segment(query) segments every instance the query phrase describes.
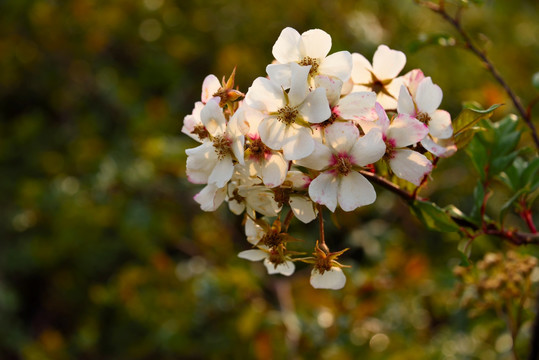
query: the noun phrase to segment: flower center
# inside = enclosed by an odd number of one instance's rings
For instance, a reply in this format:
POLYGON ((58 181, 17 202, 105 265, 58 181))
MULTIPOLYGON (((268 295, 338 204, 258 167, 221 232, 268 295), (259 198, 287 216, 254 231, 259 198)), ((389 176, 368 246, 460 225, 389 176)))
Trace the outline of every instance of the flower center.
POLYGON ((395 147, 395 140, 393 139, 387 139, 384 135, 384 140, 386 147, 386 151, 383 157, 385 158, 383 159, 389 160, 393 158, 393 155, 395 147))
POLYGON ((317 257, 316 262, 314 265, 314 268, 318 270, 318 272, 322 275, 325 271, 329 271, 331 268, 331 259, 328 257, 317 257))
POLYGON ((231 144, 231 140, 229 140, 226 136, 222 135, 217 135, 219 136, 214 137, 213 142, 214 147, 220 161, 221 160, 226 156, 232 154, 231 144))
POLYGON ((318 69, 320 64, 319 59, 308 57, 304 57, 299 63, 299 65, 304 66, 312 65, 311 66, 309 73, 310 76, 314 76, 318 73, 318 69))
POLYGON ((289 125, 293 124, 298 116, 299 112, 295 107, 292 107, 288 105, 286 105, 286 106, 278 110, 278 114, 277 116, 278 120, 286 124, 287 125, 289 125))
POLYGON ((346 155, 339 155, 337 159, 336 160, 335 168, 339 175, 345 176, 349 174, 352 170, 352 164, 348 155, 344 154, 346 155))
POLYGON ((372 91, 376 93, 377 94, 383 91, 384 89, 384 85, 381 81, 377 79, 377 80, 372 83, 371 88, 372 86, 372 91))
POLYGON ((333 124, 339 117, 340 116, 338 112, 332 109, 331 115, 330 118, 318 124, 321 128, 325 128, 333 124))
POLYGON ((274 198, 275 202, 277 202, 279 206, 283 206, 289 203, 290 197, 290 189, 282 187, 280 187, 272 189, 274 193, 274 198))
POLYGON ((195 126, 192 132, 191 133, 198 136, 200 140, 202 140, 209 137, 209 134, 207 130, 204 126, 203 124, 198 124, 200 125, 195 126))
POLYGON ((254 158, 259 161, 263 160, 265 157, 266 153, 270 152, 270 149, 264 144, 260 138, 259 138, 251 140, 249 145, 250 155, 254 158))
POLYGON ((428 114, 423 112, 419 112, 416 116, 416 119, 425 124, 428 125, 428 124, 431 119, 431 118, 428 114))
POLYGON ((271 230, 269 232, 264 235, 260 241, 260 243, 271 248, 274 248, 278 246, 282 243, 283 243, 283 236, 279 233, 275 231, 271 230))
POLYGON ((283 257, 278 251, 272 250, 270 253, 268 258, 269 262, 273 264, 275 268, 280 264, 284 263, 285 261, 283 257))

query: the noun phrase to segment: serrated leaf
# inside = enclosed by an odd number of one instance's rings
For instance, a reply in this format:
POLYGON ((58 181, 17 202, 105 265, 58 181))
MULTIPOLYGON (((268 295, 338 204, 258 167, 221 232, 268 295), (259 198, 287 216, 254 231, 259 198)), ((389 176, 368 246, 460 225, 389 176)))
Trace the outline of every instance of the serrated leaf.
POLYGON ((500 210, 499 219, 499 221, 503 223, 503 220, 514 203, 520 196, 526 192, 527 192, 527 189, 520 189, 508 200, 503 204, 500 210))
POLYGON ((426 227, 432 230, 443 232, 453 232, 459 230, 459 226, 452 220, 450 215, 445 212, 442 208, 431 202, 426 201, 416 200, 411 205, 411 211, 426 227))
POLYGON ((493 105, 487 109, 478 109, 472 104, 466 104, 465 107, 453 122, 454 133, 453 137, 458 148, 460 149, 466 147, 472 139, 474 134, 478 131, 478 127, 476 125, 480 120, 490 118, 494 110, 500 106, 500 104, 493 105))

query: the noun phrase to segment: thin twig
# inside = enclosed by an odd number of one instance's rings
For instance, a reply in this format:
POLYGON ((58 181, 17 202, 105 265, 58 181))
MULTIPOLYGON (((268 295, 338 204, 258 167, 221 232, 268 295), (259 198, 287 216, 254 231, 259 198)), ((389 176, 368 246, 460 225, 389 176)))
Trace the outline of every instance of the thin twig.
POLYGON ((444 6, 441 6, 431 2, 426 2, 420 1, 419 3, 441 16, 454 27, 464 41, 466 47, 482 61, 496 80, 504 89, 507 94, 510 98, 518 112, 526 124, 530 129, 536 147, 539 151, 539 139, 536 128, 532 121, 531 112, 526 111, 520 100, 512 90, 487 56, 485 52, 479 49, 472 41, 469 35, 463 28, 460 21, 460 15, 459 11, 455 17, 448 14, 444 6))
POLYGON ((319 229, 320 237, 319 242, 319 246, 324 252, 328 253, 330 252, 325 242, 324 220, 323 217, 323 210, 322 206, 318 205, 318 213, 319 229))

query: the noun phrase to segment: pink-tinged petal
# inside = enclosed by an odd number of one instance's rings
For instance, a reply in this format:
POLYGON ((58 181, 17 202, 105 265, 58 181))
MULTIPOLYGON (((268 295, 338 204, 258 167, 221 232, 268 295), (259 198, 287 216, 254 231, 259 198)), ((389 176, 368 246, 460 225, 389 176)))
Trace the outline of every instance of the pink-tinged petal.
POLYGON ((366 134, 370 132, 371 130, 376 128, 377 129, 381 130, 381 127, 379 126, 377 121, 367 120, 360 119, 358 120, 354 120, 354 123, 360 126, 364 133, 366 134))
POLYGON ((274 117, 268 117, 261 121, 259 125, 258 130, 261 139, 264 144, 270 148, 274 150, 279 150, 281 149, 286 138, 286 130, 287 126, 282 122, 278 120, 274 117))
POLYGON ((423 73, 420 69, 414 69, 409 72, 403 76, 404 81, 404 85, 408 88, 413 98, 415 96, 417 89, 417 87, 419 84, 425 77, 423 73))
POLYGON ((389 161, 389 164, 392 170, 397 177, 407 180, 417 186, 419 186, 425 175, 431 172, 432 168, 431 162, 423 155, 415 151, 408 149, 399 149, 393 152, 392 157, 389 161))
MULTIPOLYGON (((293 170, 291 170, 287 172, 286 180, 291 182, 292 184, 292 188, 296 190, 303 190, 307 189, 311 181, 311 178, 307 175, 299 171, 293 170)), ((316 145, 315 147, 315 152, 316 150, 316 145)))
POLYGON ((265 185, 271 188, 281 185, 283 182, 285 180, 288 168, 288 162, 284 159, 282 154, 278 153, 274 153, 269 156, 264 165, 262 171, 262 178, 265 185))
POLYGON ((406 63, 406 57, 403 52, 391 49, 385 45, 380 45, 376 51, 373 57, 373 67, 374 73, 379 80, 385 80, 395 78, 400 72, 404 67, 406 63))
POLYGON ((293 274, 295 270, 295 265, 294 263, 290 261, 286 261, 283 263, 279 264, 276 266, 270 262, 268 258, 267 257, 264 261, 264 265, 265 265, 269 275, 277 274, 281 274, 287 276, 289 276, 293 274))
POLYGON ((248 207, 265 216, 273 217, 277 215, 281 209, 274 199, 274 194, 271 190, 259 189, 245 192, 240 191, 240 195, 245 197, 245 201, 248 207))
POLYGON ((234 167, 232 159, 230 156, 226 156, 226 157, 219 161, 218 162, 211 173, 208 179, 208 184, 214 184, 220 188, 225 186, 228 181, 229 181, 233 174, 234 167))
POLYGON ((351 75, 352 67, 353 63, 351 54, 347 51, 341 51, 330 55, 323 60, 318 69, 318 72, 321 74, 328 75, 339 79, 344 82, 348 80, 351 75))
POLYGON ((299 49, 299 45, 301 36, 296 30, 290 27, 286 27, 288 28, 283 29, 274 45, 273 44, 272 53, 273 55, 278 62, 284 64, 286 63, 300 61, 301 57, 299 49))
POLYGON ((277 83, 263 77, 259 77, 253 82, 246 95, 245 100, 245 104, 260 111, 267 113, 276 111, 284 106, 285 104, 282 88, 277 83))
POLYGON ((240 129, 241 129, 243 133, 251 138, 259 138, 258 129, 260 123, 266 116, 259 111, 244 104, 240 107, 244 109, 244 125, 240 125, 240 129), (247 125, 247 131, 244 133, 245 125, 247 125))
POLYGON ((310 130, 304 127, 301 127, 295 130, 292 125, 287 128, 287 135, 282 147, 284 158, 287 160, 296 160, 304 158, 310 155, 314 150, 314 141, 311 135, 310 130))
POLYGON ((217 101, 209 100, 201 111, 201 120, 204 125, 209 133, 213 136, 221 135, 224 134, 226 127, 226 119, 217 101))
POLYGON ((371 204, 376 200, 376 193, 373 186, 364 176, 357 172, 353 171, 345 176, 340 176, 340 179, 338 189, 338 205, 345 211, 352 211, 359 207, 371 204))
POLYGON ((308 190, 310 198, 316 203, 324 205, 331 211, 334 212, 336 208, 337 204, 338 181, 336 177, 332 174, 327 172, 321 174, 312 181, 310 185, 308 190))
MULTIPOLYGON (((371 74, 373 70, 371 65, 369 61, 362 55, 357 53, 353 53, 352 56, 353 64, 351 76, 354 84, 368 84, 372 82, 372 76, 371 74)), ((363 88, 357 91, 365 91, 368 89, 363 88)), ((352 91, 356 91, 355 89, 352 91)))
POLYGON ((308 223, 316 218, 316 213, 313 202, 309 199, 305 197, 301 196, 290 196, 289 204, 294 214, 298 219, 304 223, 308 223))
POLYGON ((290 68, 291 62, 286 64, 270 64, 266 66, 266 71, 271 81, 276 83, 286 90, 290 88, 291 79, 292 73, 291 66, 290 68))
POLYGON ((343 83, 343 86, 341 91, 341 95, 343 96, 349 94, 354 91, 353 90, 354 84, 352 79, 351 78, 349 79, 343 83))
POLYGON ((308 94, 303 103, 299 108, 299 112, 305 121, 315 124, 320 123, 328 119, 331 115, 331 111, 326 95, 325 89, 321 88, 318 88, 308 94))
POLYGON ((226 195, 226 188, 219 188, 212 184, 208 184, 199 193, 195 195, 194 200, 201 205, 201 209, 204 211, 215 211, 222 203, 225 199, 226 195))
POLYGON ((387 130, 386 137, 393 140, 395 147, 405 147, 420 142, 429 132, 429 128, 423 123, 405 114, 399 114, 393 121, 387 130))
POLYGON ((310 284, 316 289, 328 289, 335 290, 342 289, 346 282, 346 278, 341 268, 335 267, 331 267, 331 270, 326 271, 322 274, 316 269, 312 269, 310 280, 310 284))
POLYGON ((450 114, 446 111, 442 110, 437 110, 430 114, 431 119, 428 124, 431 135, 437 138, 443 139, 447 139, 451 137, 453 133, 453 130, 451 122, 451 118, 450 114))
POLYGON ((332 42, 330 35, 324 31, 320 29, 313 29, 305 32, 301 35, 300 46, 300 52, 302 57, 306 57, 305 56, 317 59, 322 59, 326 57, 329 52, 331 48, 332 42))
POLYGON ((339 101, 341 94, 341 90, 343 85, 342 81, 336 78, 323 75, 317 75, 314 80, 316 88, 324 88, 326 91, 326 96, 331 107, 336 106, 339 101))
POLYGON ((352 120, 360 119, 368 115, 375 105, 376 99, 376 94, 370 91, 368 92, 355 92, 351 93, 340 100, 338 105, 338 109, 340 116, 344 119, 354 119, 352 120))
POLYGON ((427 135, 421 142, 422 146, 431 153, 439 157, 447 158, 453 155, 457 150, 457 148, 452 139, 434 139, 427 135))
POLYGON ((197 141, 201 143, 199 136, 192 133, 194 129, 197 125, 203 125, 200 118, 200 113, 204 106, 203 102, 196 102, 192 114, 188 115, 184 117, 183 125, 181 131, 183 133, 187 135, 197 141))
POLYGON ((380 103, 376 103, 375 106, 375 111, 378 117, 377 124, 380 128, 383 134, 385 134, 386 133, 388 128, 389 128, 390 122, 387 114, 383 107, 380 103))
POLYGON ((328 166, 332 158, 332 151, 325 145, 318 141, 314 141, 314 149, 312 153, 308 156, 304 158, 296 160, 295 163, 300 166, 315 170, 321 170, 328 166))
POLYGON ((240 258, 252 261, 259 261, 267 258, 268 254, 265 252, 261 250, 255 249, 249 249, 251 250, 246 250, 239 253, 238 256, 240 258))
POLYGON ((341 122, 337 122, 329 126, 325 129, 325 133, 327 144, 333 149, 333 153, 338 154, 345 153, 349 153, 351 149, 355 144, 359 137, 359 131, 356 126, 352 123, 347 122, 345 123, 341 122))
POLYGON ((353 147, 350 152, 354 163, 358 165, 363 166, 376 162, 384 155, 386 148, 381 131, 377 128, 373 128, 365 135, 358 139, 356 143, 353 147))
POLYGON ((423 112, 429 114, 433 112, 438 108, 442 101, 443 95, 441 88, 433 83, 430 77, 427 77, 419 83, 416 94, 416 99, 415 97, 418 112, 423 112))
POLYGON ((400 89, 398 100, 397 110, 399 114, 407 114, 411 116, 415 116, 416 115, 415 106, 412 98, 407 88, 403 85, 402 85, 400 89))
POLYGON ((301 66, 293 62, 290 66, 291 71, 290 90, 288 93, 288 97, 290 102, 290 106, 296 106, 302 103, 305 99, 309 90, 309 85, 307 81, 308 75, 310 70, 310 66, 301 66))
POLYGON ((208 101, 216 95, 214 95, 221 87, 221 85, 218 79, 215 75, 211 74, 212 75, 209 75, 204 79, 202 87, 201 100, 204 104, 208 102, 208 101))

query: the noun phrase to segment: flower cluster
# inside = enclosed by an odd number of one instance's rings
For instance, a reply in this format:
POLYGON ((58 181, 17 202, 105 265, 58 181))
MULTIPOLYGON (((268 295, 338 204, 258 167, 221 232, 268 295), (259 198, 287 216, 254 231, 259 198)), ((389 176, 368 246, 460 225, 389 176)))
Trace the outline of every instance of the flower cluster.
POLYGON ((265 68, 268 76, 256 78, 245 94, 234 88, 234 71, 228 80, 220 82, 213 74, 204 80, 200 102, 196 103, 192 114, 185 117, 182 131, 201 144, 187 151, 187 177, 193 183, 207 185, 194 197, 204 211, 215 211, 225 200, 233 213, 246 216, 245 231, 248 239, 255 249, 244 251, 238 256, 251 260, 264 260, 269 273, 293 274, 295 259, 313 264, 311 283, 315 288, 341 288, 346 282, 337 258, 344 251, 330 252, 321 235, 312 257, 294 258, 297 254, 287 249, 289 237, 286 232, 292 217, 309 224, 325 208, 333 212, 339 207, 346 212, 375 202, 376 190, 362 173, 373 172, 383 166, 385 174, 398 177, 418 186, 424 181, 433 168, 432 161, 435 157, 448 157, 457 150, 451 140, 453 132, 449 113, 438 108, 442 99, 442 90, 418 69, 399 76, 406 63, 405 54, 380 44, 371 63, 360 54, 343 51, 330 54, 331 37, 319 28, 301 33, 285 27, 271 50, 276 60, 265 68), (287 212, 283 225, 278 219, 287 212), (278 218, 270 226, 267 218, 278 218))

